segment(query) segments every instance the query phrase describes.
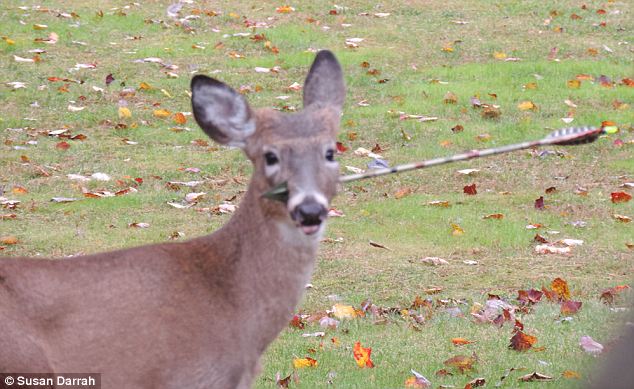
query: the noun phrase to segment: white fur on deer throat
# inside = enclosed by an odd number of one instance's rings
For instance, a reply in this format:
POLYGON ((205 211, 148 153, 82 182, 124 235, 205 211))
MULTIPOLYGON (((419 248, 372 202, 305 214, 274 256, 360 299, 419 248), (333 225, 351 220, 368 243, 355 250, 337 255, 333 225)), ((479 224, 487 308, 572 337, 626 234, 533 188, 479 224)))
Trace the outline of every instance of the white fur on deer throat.
POLYGON ((326 226, 326 221, 324 220, 319 226, 316 232, 309 235, 305 234, 300 227, 299 227, 292 221, 278 221, 276 225, 280 235, 285 244, 292 247, 302 247, 311 246, 316 248, 322 239, 326 226))

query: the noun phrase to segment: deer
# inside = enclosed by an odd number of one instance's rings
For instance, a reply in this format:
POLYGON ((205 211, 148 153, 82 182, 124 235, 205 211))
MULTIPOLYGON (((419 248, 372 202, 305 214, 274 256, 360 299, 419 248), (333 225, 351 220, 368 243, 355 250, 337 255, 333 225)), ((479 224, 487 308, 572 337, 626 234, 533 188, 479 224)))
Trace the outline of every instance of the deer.
POLYGON ((339 166, 335 158, 337 134, 346 91, 341 65, 332 52, 325 50, 317 53, 305 80, 303 91, 303 107, 299 112, 287 113, 268 108, 252 109, 244 96, 222 82, 203 75, 195 75, 191 81, 191 99, 193 115, 200 128, 217 143, 241 149, 252 163, 253 172, 246 191, 236 211, 222 227, 211 234, 186 241, 160 243, 89 255, 50 260, 37 258, 11 257, 0 258, 0 372, 41 373, 100 373, 102 388, 250 388, 260 371, 260 359, 267 347, 289 323, 311 277, 328 215, 329 205, 338 188, 339 166), (270 199, 263 194, 285 181, 289 191, 285 199, 270 199))

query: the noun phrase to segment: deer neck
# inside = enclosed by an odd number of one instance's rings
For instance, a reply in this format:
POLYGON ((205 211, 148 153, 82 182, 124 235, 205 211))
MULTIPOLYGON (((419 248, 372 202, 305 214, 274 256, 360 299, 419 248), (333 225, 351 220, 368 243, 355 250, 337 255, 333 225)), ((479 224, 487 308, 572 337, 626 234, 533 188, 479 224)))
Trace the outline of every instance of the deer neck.
POLYGON ((258 328, 252 340, 264 348, 289 321, 301 298, 312 273, 320 237, 314 236, 305 236, 290 220, 286 207, 268 200, 261 199, 260 194, 264 192, 254 180, 233 217, 221 230, 209 237, 215 240, 214 247, 233 246, 230 250, 234 253, 235 278, 234 283, 240 287, 239 303, 253 318, 254 310, 260 311, 261 317, 273 323, 258 328))

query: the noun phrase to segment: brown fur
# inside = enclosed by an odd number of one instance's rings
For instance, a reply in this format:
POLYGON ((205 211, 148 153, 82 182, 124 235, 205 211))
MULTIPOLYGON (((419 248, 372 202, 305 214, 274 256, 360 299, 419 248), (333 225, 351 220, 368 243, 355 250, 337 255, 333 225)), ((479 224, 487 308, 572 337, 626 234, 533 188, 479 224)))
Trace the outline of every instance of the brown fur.
MULTIPOLYGON (((308 181, 321 190, 329 201, 335 194, 338 172, 323 167, 323 147, 334 143, 341 107, 322 100, 311 103, 300 113, 287 115, 271 110, 248 111, 245 121, 255 117, 257 131, 244 142, 244 151, 254 164, 254 174, 243 202, 227 224, 211 235, 180 243, 157 244, 73 258, 58 259, 0 258, 0 372, 102 373, 102 388, 249 388, 257 374, 259 358, 269 344, 287 324, 309 279, 315 261, 318 239, 304 236, 296 227, 284 203, 262 198, 262 194, 278 183, 264 177, 263 147, 275 146, 280 152, 280 178, 288 182, 291 193, 308 181)), ((311 70, 321 82, 328 82, 327 72, 333 73, 332 58, 325 54, 326 60, 316 61, 311 70)), ((231 104, 243 104, 232 92, 222 92, 221 108, 227 112, 241 112, 231 104)), ((204 130, 224 142, 240 136, 215 127, 214 122, 204 130)), ((341 86, 336 97, 342 101, 343 85, 339 67, 336 63, 334 83, 341 86)), ((318 85, 309 87, 319 97, 318 85)))

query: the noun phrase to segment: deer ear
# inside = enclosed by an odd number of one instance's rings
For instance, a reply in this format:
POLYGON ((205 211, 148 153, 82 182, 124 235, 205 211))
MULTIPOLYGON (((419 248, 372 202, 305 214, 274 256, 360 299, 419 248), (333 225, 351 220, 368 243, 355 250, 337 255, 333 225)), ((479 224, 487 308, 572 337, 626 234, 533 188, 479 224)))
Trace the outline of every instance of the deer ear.
POLYGON ((340 65, 333 53, 324 49, 317 54, 308 74, 305 82, 303 94, 303 102, 305 107, 312 105, 325 106, 331 106, 341 113, 345 97, 345 84, 343 78, 343 73, 340 65))
POLYGON ((247 138, 255 132, 256 127, 254 115, 244 97, 222 82, 202 75, 197 75, 191 80, 192 102, 193 114, 198 124, 212 139, 221 144, 243 148, 246 143, 247 138))

